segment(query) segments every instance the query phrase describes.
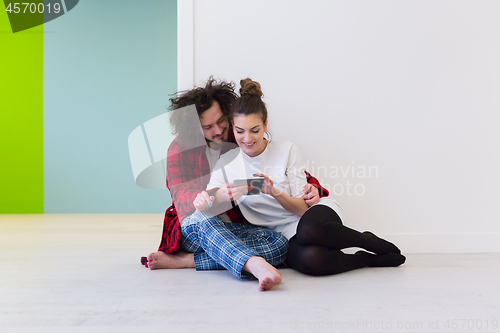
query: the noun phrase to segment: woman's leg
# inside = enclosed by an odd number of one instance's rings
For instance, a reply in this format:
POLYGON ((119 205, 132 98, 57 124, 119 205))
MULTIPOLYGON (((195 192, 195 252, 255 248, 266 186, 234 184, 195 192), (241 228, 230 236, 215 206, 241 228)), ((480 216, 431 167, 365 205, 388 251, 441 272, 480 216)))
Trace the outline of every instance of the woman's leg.
POLYGON ((375 255, 363 251, 359 251, 355 254, 346 254, 339 250, 315 245, 304 245, 300 244, 296 235, 290 239, 286 264, 290 267, 305 274, 314 275, 331 275, 365 267, 396 267, 404 263, 405 257, 400 254, 392 253, 381 255, 375 255))
POLYGON ((330 249, 325 247, 313 245, 300 245, 296 235, 289 240, 288 257, 287 255, 286 264, 290 267, 305 274, 314 275, 330 275, 348 271, 368 266, 367 261, 364 257, 356 257, 352 255, 345 254, 341 251, 337 249, 330 249))
POLYGON ((359 247, 378 254, 396 253, 400 255, 401 251, 395 245, 385 240, 380 238, 368 231, 362 233, 343 225, 341 220, 334 210, 327 206, 323 205, 316 205, 307 210, 301 218, 297 230, 297 240, 302 245, 315 245, 338 250, 351 247, 359 247))

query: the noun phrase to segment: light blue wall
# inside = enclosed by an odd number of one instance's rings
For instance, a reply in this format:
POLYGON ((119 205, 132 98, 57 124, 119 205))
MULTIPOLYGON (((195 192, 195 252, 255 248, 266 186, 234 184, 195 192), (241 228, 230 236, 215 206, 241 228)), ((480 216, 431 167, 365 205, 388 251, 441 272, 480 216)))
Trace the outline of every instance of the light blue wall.
POLYGON ((167 0, 155 1, 120 0, 84 0, 65 15, 45 25, 44 54, 44 179, 45 213, 134 213, 163 212, 170 204, 171 200, 167 190, 147 190, 135 186, 128 153, 127 140, 132 130, 146 121, 165 112, 169 96, 176 91, 176 36, 177 32, 176 1, 167 0))

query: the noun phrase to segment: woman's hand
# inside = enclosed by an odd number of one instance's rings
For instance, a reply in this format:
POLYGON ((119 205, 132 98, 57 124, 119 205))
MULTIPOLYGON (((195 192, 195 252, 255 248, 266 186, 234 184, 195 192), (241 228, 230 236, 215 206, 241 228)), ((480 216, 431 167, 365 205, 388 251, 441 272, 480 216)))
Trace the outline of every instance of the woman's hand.
POLYGON ((308 183, 304 188, 304 191, 303 189, 304 194, 302 197, 309 207, 315 204, 318 203, 320 198, 318 189, 313 185, 308 183))
POLYGON ((258 173, 257 174, 253 174, 253 176, 261 177, 265 178, 261 190, 262 193, 270 195, 274 197, 274 196, 279 194, 279 191, 274 187, 274 183, 266 174, 262 174, 258 173))
POLYGON ((210 207, 212 207, 214 201, 214 197, 213 196, 209 196, 208 192, 204 191, 199 193, 198 193, 194 201, 193 200, 193 204, 197 211, 204 211, 210 207))
POLYGON ((235 201, 239 199, 242 195, 246 194, 251 190, 254 188, 250 185, 245 185, 234 187, 233 188, 232 183, 227 183, 220 187, 220 189, 216 192, 215 196, 216 200, 218 203, 223 202, 235 201))

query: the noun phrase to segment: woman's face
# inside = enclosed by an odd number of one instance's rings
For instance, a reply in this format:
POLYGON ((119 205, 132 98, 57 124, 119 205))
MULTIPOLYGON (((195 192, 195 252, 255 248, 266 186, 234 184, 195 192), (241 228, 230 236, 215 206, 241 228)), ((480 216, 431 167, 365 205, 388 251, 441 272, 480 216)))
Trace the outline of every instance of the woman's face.
POLYGON ((233 121, 234 137, 235 135, 236 142, 239 146, 248 156, 253 157, 260 155, 266 149, 266 143, 264 139, 264 134, 267 130, 267 120, 265 125, 259 115, 253 114, 251 115, 242 115, 234 116, 233 121))

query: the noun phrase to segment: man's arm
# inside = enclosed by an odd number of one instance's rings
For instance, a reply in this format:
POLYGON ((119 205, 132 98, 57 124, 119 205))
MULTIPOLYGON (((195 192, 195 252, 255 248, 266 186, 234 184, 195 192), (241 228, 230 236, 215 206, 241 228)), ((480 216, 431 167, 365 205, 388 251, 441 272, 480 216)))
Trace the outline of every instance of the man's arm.
POLYGON ((309 206, 311 206, 319 202, 320 198, 328 196, 329 192, 320 185, 318 180, 314 177, 310 175, 306 170, 305 172, 308 183, 304 188, 305 195, 302 197, 309 206))
POLYGON ((198 149, 195 150, 183 151, 174 140, 167 153, 167 185, 170 191, 173 202, 180 218, 187 216, 193 213, 195 209, 193 205, 193 201, 198 193, 204 190, 204 186, 207 182, 209 175, 203 176, 204 165, 200 165, 200 158, 198 149))
POLYGON ((329 196, 329 191, 321 186, 319 182, 316 178, 306 171, 303 172, 305 172, 308 184, 310 184, 314 186, 318 189, 319 196, 321 197, 325 197, 329 196))

